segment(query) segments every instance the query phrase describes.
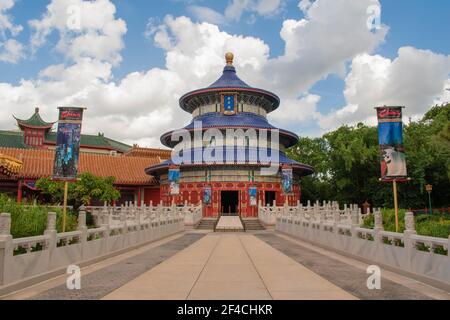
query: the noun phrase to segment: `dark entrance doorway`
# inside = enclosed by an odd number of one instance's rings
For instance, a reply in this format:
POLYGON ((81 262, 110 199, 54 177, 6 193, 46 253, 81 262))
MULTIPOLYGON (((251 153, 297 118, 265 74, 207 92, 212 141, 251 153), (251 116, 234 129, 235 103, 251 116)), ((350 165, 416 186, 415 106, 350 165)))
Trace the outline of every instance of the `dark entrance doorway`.
POLYGON ((273 206, 273 203, 276 199, 276 195, 275 191, 265 191, 265 206, 273 206))
POLYGON ((238 191, 222 191, 221 194, 221 211, 223 215, 238 215, 239 193, 238 191))

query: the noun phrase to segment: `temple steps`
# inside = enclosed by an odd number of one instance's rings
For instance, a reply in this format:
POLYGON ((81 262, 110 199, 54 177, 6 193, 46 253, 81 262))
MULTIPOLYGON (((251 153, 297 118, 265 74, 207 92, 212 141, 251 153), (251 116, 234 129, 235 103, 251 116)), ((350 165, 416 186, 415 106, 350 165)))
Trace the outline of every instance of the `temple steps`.
POLYGON ((245 229, 246 230, 250 231, 265 230, 264 226, 263 226, 259 220, 259 219, 252 218, 254 219, 244 218, 243 221, 245 229))
POLYGON ((217 219, 213 218, 205 218, 200 221, 200 222, 196 227, 196 229, 209 230, 213 230, 217 221, 217 219))

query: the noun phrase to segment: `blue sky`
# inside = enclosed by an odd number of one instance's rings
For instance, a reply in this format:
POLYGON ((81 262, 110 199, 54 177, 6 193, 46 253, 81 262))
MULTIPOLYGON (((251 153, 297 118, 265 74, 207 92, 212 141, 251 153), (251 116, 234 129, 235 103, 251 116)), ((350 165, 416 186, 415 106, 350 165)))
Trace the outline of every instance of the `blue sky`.
MULTIPOLYGON (((267 80, 268 89, 275 90, 287 102, 286 113, 293 111, 301 113, 302 105, 309 116, 298 117, 296 122, 288 121, 283 114, 274 115, 273 122, 304 135, 318 135, 343 123, 352 123, 356 121, 371 121, 370 112, 355 111, 356 105, 360 111, 365 103, 398 102, 391 96, 387 95, 379 100, 356 93, 346 97, 343 92, 349 88, 359 88, 359 92, 379 86, 376 74, 398 58, 398 65, 405 69, 408 62, 420 59, 429 64, 425 71, 410 75, 441 82, 443 88, 448 80, 450 44, 449 40, 450 28, 448 17, 450 10, 450 1, 438 0, 381 0, 381 22, 386 33, 376 39, 369 39, 370 33, 336 40, 340 48, 355 46, 355 42, 367 41, 367 51, 363 47, 349 50, 348 56, 339 57, 335 65, 319 65, 317 74, 305 67, 311 75, 311 79, 302 83, 302 73, 286 75, 293 78, 286 82, 275 83, 267 80), (373 76, 368 76, 363 72, 353 75, 348 79, 349 73, 358 66, 364 67, 363 61, 374 67, 373 76), (291 90, 283 91, 289 81, 298 82, 291 90), (405 53, 399 57, 399 48, 413 48, 405 53), (341 116, 349 110, 353 117, 341 116), (436 72, 423 73, 436 67, 436 72), (342 71, 330 72, 333 67, 342 71), (339 122, 333 120, 342 117, 339 122)), ((232 15, 227 16, 226 11, 233 1, 193 0, 111 0, 111 5, 116 9, 111 19, 123 20, 127 31, 119 35, 124 46, 110 50, 120 55, 121 62, 113 62, 90 53, 84 55, 112 69, 104 78, 93 76, 92 81, 96 86, 101 81, 102 88, 98 91, 111 90, 112 85, 119 87, 122 80, 137 71, 142 77, 151 70, 169 70, 184 81, 189 82, 185 75, 177 75, 182 69, 172 69, 167 64, 166 57, 171 51, 179 58, 184 53, 176 45, 170 48, 162 46, 154 37, 165 28, 170 29, 164 17, 170 15, 178 24, 181 16, 188 17, 194 28, 206 21, 212 25, 216 24, 220 31, 237 38, 256 38, 269 48, 265 58, 261 53, 263 46, 248 47, 249 55, 254 54, 262 63, 278 65, 275 60, 286 55, 285 48, 286 41, 279 35, 285 21, 314 20, 299 8, 299 0, 269 1, 279 3, 275 9, 268 13, 257 9, 258 0, 249 0, 239 20, 232 15), (195 12, 194 8, 203 8, 216 13, 215 21, 195 12), (156 30, 149 36, 145 35, 150 23, 156 30)), ((158 135, 174 123, 181 124, 189 119, 184 115, 177 123, 176 104, 168 115, 166 109, 156 116, 151 107, 139 106, 140 111, 128 117, 127 113, 133 102, 124 101, 128 109, 120 111, 118 106, 111 106, 85 87, 80 87, 79 91, 68 92, 66 97, 59 96, 46 100, 41 91, 29 93, 20 80, 30 80, 38 91, 43 81, 50 81, 40 76, 41 72, 50 66, 63 65, 66 69, 80 65, 80 58, 71 56, 56 48, 63 31, 57 27, 50 28, 50 33, 33 53, 30 40, 37 31, 28 24, 30 20, 42 20, 51 1, 11 0, 15 5, 4 12, 14 25, 22 26, 22 31, 16 35, 7 30, 0 33, 0 44, 12 39, 23 45, 21 58, 14 62, 0 61, 0 84, 8 85, 8 89, 15 95, 15 100, 10 99, 7 90, 0 91, 0 103, 20 114, 28 114, 34 110, 33 103, 42 104, 47 115, 51 116, 57 102, 105 103, 91 114, 97 119, 85 128, 89 131, 106 131, 108 135, 147 145, 158 145, 158 135), (105 122, 131 126, 167 116, 172 117, 172 121, 155 130, 146 132, 144 137, 139 137, 140 130, 123 137, 105 122), (110 109, 116 110, 108 115, 110 109)), ((394 74, 383 86, 394 87, 388 83, 404 83, 399 91, 427 86, 423 83, 401 78, 401 73, 395 65, 390 73, 394 74)), ((255 63, 252 70, 243 68, 244 79, 251 84, 264 85, 266 75, 255 63)), ((435 87, 417 97, 422 104, 447 99, 435 87)), ((327 39, 329 32, 320 35, 319 31, 312 31, 303 38, 314 35, 313 42, 320 38, 317 48, 327 50, 327 40, 332 43, 337 37, 327 39)), ((211 70, 212 74, 195 78, 192 82, 200 86, 219 76, 221 71, 219 67, 211 70)), ((411 116, 418 116, 426 110, 426 105, 411 107, 411 116)), ((179 84, 170 90, 191 90, 190 84, 179 84)), ((329 14, 345 14, 345 10, 330 6, 329 14)), ((353 19, 352 14, 365 14, 362 9, 349 9, 349 19, 353 19)), ((161 101, 160 97, 145 96, 148 101, 161 101)), ((292 64, 302 70, 307 61, 292 64)), ((166 92, 167 96, 180 95, 185 92, 166 92)), ((185 55, 192 58, 196 48, 188 48, 193 51, 185 55)), ((368 5, 379 3, 375 0, 365 0, 368 5)), ((8 121, 1 121, 2 126, 8 126, 8 121)), ((301 29, 295 36, 303 37, 301 29)), ((161 102, 173 103, 176 99, 161 102)), ((317 14, 326 14, 326 9, 317 14)), ((345 18, 336 22, 345 23, 345 18)), ((72 0, 78 4, 82 0, 72 0)), ((247 45, 242 39, 243 48, 247 45)), ((312 57, 310 52, 304 56, 312 57)))

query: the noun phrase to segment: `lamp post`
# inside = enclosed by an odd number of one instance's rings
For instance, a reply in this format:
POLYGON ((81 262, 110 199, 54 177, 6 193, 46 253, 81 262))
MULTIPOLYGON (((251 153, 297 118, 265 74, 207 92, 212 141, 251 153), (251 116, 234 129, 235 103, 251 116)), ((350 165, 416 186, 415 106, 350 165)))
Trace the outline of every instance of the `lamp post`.
POLYGON ((428 194, 429 198, 429 212, 431 216, 432 213, 431 196, 431 194, 433 186, 431 184, 427 184, 425 187, 426 190, 428 194))

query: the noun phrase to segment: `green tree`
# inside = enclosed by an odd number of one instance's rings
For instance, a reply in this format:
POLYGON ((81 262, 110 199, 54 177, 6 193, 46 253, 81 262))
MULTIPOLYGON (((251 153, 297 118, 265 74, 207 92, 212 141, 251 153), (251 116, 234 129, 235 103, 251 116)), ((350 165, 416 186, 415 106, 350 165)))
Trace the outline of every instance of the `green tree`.
MULTIPOLYGON (((110 202, 120 198, 120 192, 114 188, 114 178, 110 177, 104 178, 96 177, 89 173, 82 173, 76 182, 69 184, 68 195, 68 204, 73 206, 76 211, 80 206, 89 204, 92 199, 96 199, 105 202, 110 202)), ((63 203, 64 187, 64 182, 52 181, 51 178, 42 178, 37 181, 36 186, 42 193, 45 196, 49 198, 52 203, 63 203)))
MULTIPOLYGON (((302 200, 337 200, 343 203, 356 203, 360 204, 367 200, 373 205, 379 207, 393 207, 392 184, 380 182, 380 161, 377 128, 359 124, 353 127, 342 126, 318 139, 301 138, 297 145, 288 150, 288 155, 295 160, 312 165, 316 170, 315 174, 309 177, 302 178, 302 200)), ((435 207, 450 206, 450 104, 432 107, 419 122, 411 122, 404 127, 404 142, 406 151, 408 174, 412 181, 399 184, 399 198, 400 206, 404 208, 426 208, 428 199, 424 187, 428 183, 433 185, 432 199, 435 207)))
POLYGON ((315 138, 301 137, 297 145, 287 150, 287 153, 290 158, 305 163, 314 167, 315 171, 313 175, 301 178, 301 185, 302 199, 313 201, 333 198, 333 190, 331 189, 330 178, 331 178, 330 173, 328 154, 328 144, 324 138, 315 138))

